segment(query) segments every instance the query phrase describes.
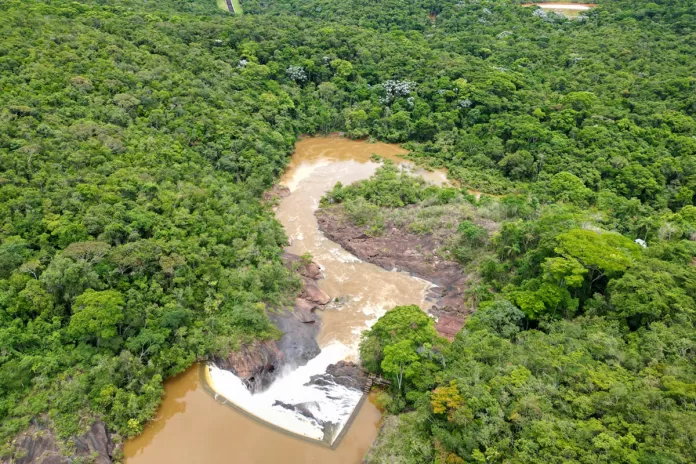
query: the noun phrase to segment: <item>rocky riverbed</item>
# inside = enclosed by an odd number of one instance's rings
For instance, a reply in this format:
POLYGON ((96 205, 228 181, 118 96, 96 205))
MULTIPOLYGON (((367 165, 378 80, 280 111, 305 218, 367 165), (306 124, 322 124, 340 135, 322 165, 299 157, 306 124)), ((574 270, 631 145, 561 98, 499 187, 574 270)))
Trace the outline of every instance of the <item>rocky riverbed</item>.
POLYGON ((428 311, 439 319, 435 327, 441 335, 452 340, 462 327, 470 309, 465 305, 464 292, 469 277, 464 272, 459 264, 439 257, 437 251, 443 245, 431 235, 417 235, 401 228, 386 226, 383 234, 375 236, 367 233, 367 227, 354 224, 343 213, 343 207, 339 205, 318 209, 315 213, 319 227, 325 236, 362 260, 375 264, 387 270, 397 270, 406 272, 436 284, 427 297, 433 304, 428 311))

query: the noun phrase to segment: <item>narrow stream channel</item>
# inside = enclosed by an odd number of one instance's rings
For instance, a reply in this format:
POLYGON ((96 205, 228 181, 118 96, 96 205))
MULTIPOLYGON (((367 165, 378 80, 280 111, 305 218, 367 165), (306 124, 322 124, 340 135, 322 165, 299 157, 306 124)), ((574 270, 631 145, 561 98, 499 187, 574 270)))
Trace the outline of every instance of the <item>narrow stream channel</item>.
MULTIPOLYGON (((288 251, 300 255, 308 252, 322 268, 325 279, 320 281, 321 288, 338 301, 321 313, 321 330, 318 341, 323 352, 306 366, 276 380, 269 390, 259 395, 249 395, 235 376, 226 371, 211 369, 209 384, 217 393, 253 415, 296 433, 316 438, 315 433, 308 424, 289 418, 272 406, 275 400, 314 398, 317 394, 304 385, 311 374, 323 373, 327 365, 343 360, 356 360, 360 334, 388 310, 396 305, 415 304, 426 307, 425 296, 431 284, 401 272, 391 272, 361 261, 321 235, 314 214, 321 197, 339 181, 346 184, 370 177, 380 165, 370 158, 373 153, 392 160, 437 185, 446 182, 445 173, 422 171, 398 156, 407 152, 395 145, 348 140, 335 137, 315 137, 299 141, 289 167, 280 182, 292 191, 278 206, 276 214, 292 241, 288 251)), ((125 450, 128 464, 163 462, 174 463, 212 463, 223 462, 258 463, 359 463, 376 436, 380 413, 371 402, 365 402, 338 448, 334 450, 284 434, 234 409, 219 404, 203 387, 199 368, 195 367, 165 384, 167 392, 157 418, 142 435, 126 444, 125 450)), ((333 415, 345 423, 359 399, 359 395, 335 392, 317 402, 318 414, 333 415)))

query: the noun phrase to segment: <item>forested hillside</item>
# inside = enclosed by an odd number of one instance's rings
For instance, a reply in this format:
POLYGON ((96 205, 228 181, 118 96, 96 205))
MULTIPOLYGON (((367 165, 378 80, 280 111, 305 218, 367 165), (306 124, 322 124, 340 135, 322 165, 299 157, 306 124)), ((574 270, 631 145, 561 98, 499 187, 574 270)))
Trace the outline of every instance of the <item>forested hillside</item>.
MULTIPOLYGON (((236 348, 243 341, 277 336, 264 311, 283 302, 299 285, 279 261, 285 233, 259 198, 283 170, 298 134, 343 131, 350 137, 406 143, 415 160, 446 168, 461 185, 508 197, 485 200, 501 222, 501 233, 482 239, 474 224, 459 227, 460 262, 480 275, 471 304, 481 308, 451 346, 443 345, 428 363, 427 376, 416 370, 390 399, 392 412, 410 411, 398 419, 398 437, 377 449, 404 462, 692 462, 696 460, 695 281, 693 264, 696 229, 696 6, 689 0, 639 1, 609 0, 574 21, 509 1, 244 0, 245 15, 236 17, 218 9, 214 0, 147 2, 131 0, 0 0, 0 367, 0 436, 5 444, 37 417, 48 417, 63 438, 76 434, 98 417, 124 437, 137 435, 159 404, 164 379, 209 356, 236 348), (647 240, 646 250, 632 240, 647 240)), ((392 335, 378 343, 416 350, 441 342, 392 335)), ((380 371, 380 349, 364 362, 380 371)), ((459 192, 442 201, 473 201, 459 192)))

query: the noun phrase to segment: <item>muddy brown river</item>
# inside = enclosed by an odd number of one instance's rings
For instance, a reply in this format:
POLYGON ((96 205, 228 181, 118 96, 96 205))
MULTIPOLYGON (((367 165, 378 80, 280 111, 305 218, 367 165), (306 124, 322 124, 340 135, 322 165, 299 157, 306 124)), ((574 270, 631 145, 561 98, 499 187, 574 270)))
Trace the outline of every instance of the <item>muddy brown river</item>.
MULTIPOLYGON (((417 304, 426 309, 425 295, 432 284, 404 273, 389 271, 361 261, 321 235, 314 214, 321 197, 339 181, 345 185, 371 176, 379 166, 370 156, 377 154, 438 185, 447 181, 443 172, 427 172, 400 158, 406 151, 395 145, 348 140, 336 137, 316 137, 299 140, 289 166, 280 183, 290 188, 291 194, 280 202, 275 214, 291 239, 290 252, 297 254, 309 253, 322 268, 325 279, 320 281, 320 287, 339 303, 333 304, 320 314, 322 324, 318 341, 327 363, 343 359, 356 360, 360 333, 370 327, 382 314, 396 305, 417 304)), ((211 388, 232 403, 247 401, 220 384, 226 380, 212 377, 207 368, 196 366, 165 383, 166 394, 157 416, 139 437, 126 443, 125 452, 127 464, 164 463, 246 463, 263 464, 280 463, 301 464, 314 463, 359 464, 375 438, 381 414, 371 401, 364 402, 340 444, 333 450, 321 445, 286 434, 228 405, 222 405, 214 397, 211 388)), ((302 385, 288 385, 288 388, 302 388, 302 385)), ((242 409, 251 410, 244 404, 238 404, 242 409)))

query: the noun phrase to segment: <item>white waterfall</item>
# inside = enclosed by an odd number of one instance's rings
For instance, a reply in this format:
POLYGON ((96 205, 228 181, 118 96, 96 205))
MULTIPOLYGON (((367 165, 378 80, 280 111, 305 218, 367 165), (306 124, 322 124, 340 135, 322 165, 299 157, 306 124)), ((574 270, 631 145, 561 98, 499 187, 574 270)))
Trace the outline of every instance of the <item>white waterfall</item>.
POLYGON ((268 389, 260 393, 252 394, 244 385, 241 379, 231 372, 209 365, 209 381, 212 389, 239 408, 264 421, 291 432, 318 440, 324 440, 324 424, 333 423, 331 443, 346 423, 362 396, 362 392, 332 383, 325 385, 306 385, 310 380, 310 376, 324 374, 328 366, 346 358, 350 350, 344 344, 334 343, 322 349, 319 355, 312 359, 304 366, 283 372, 271 385, 268 389), (302 405, 302 409, 310 414, 304 415, 299 411, 280 406, 277 401, 287 405, 302 405))

